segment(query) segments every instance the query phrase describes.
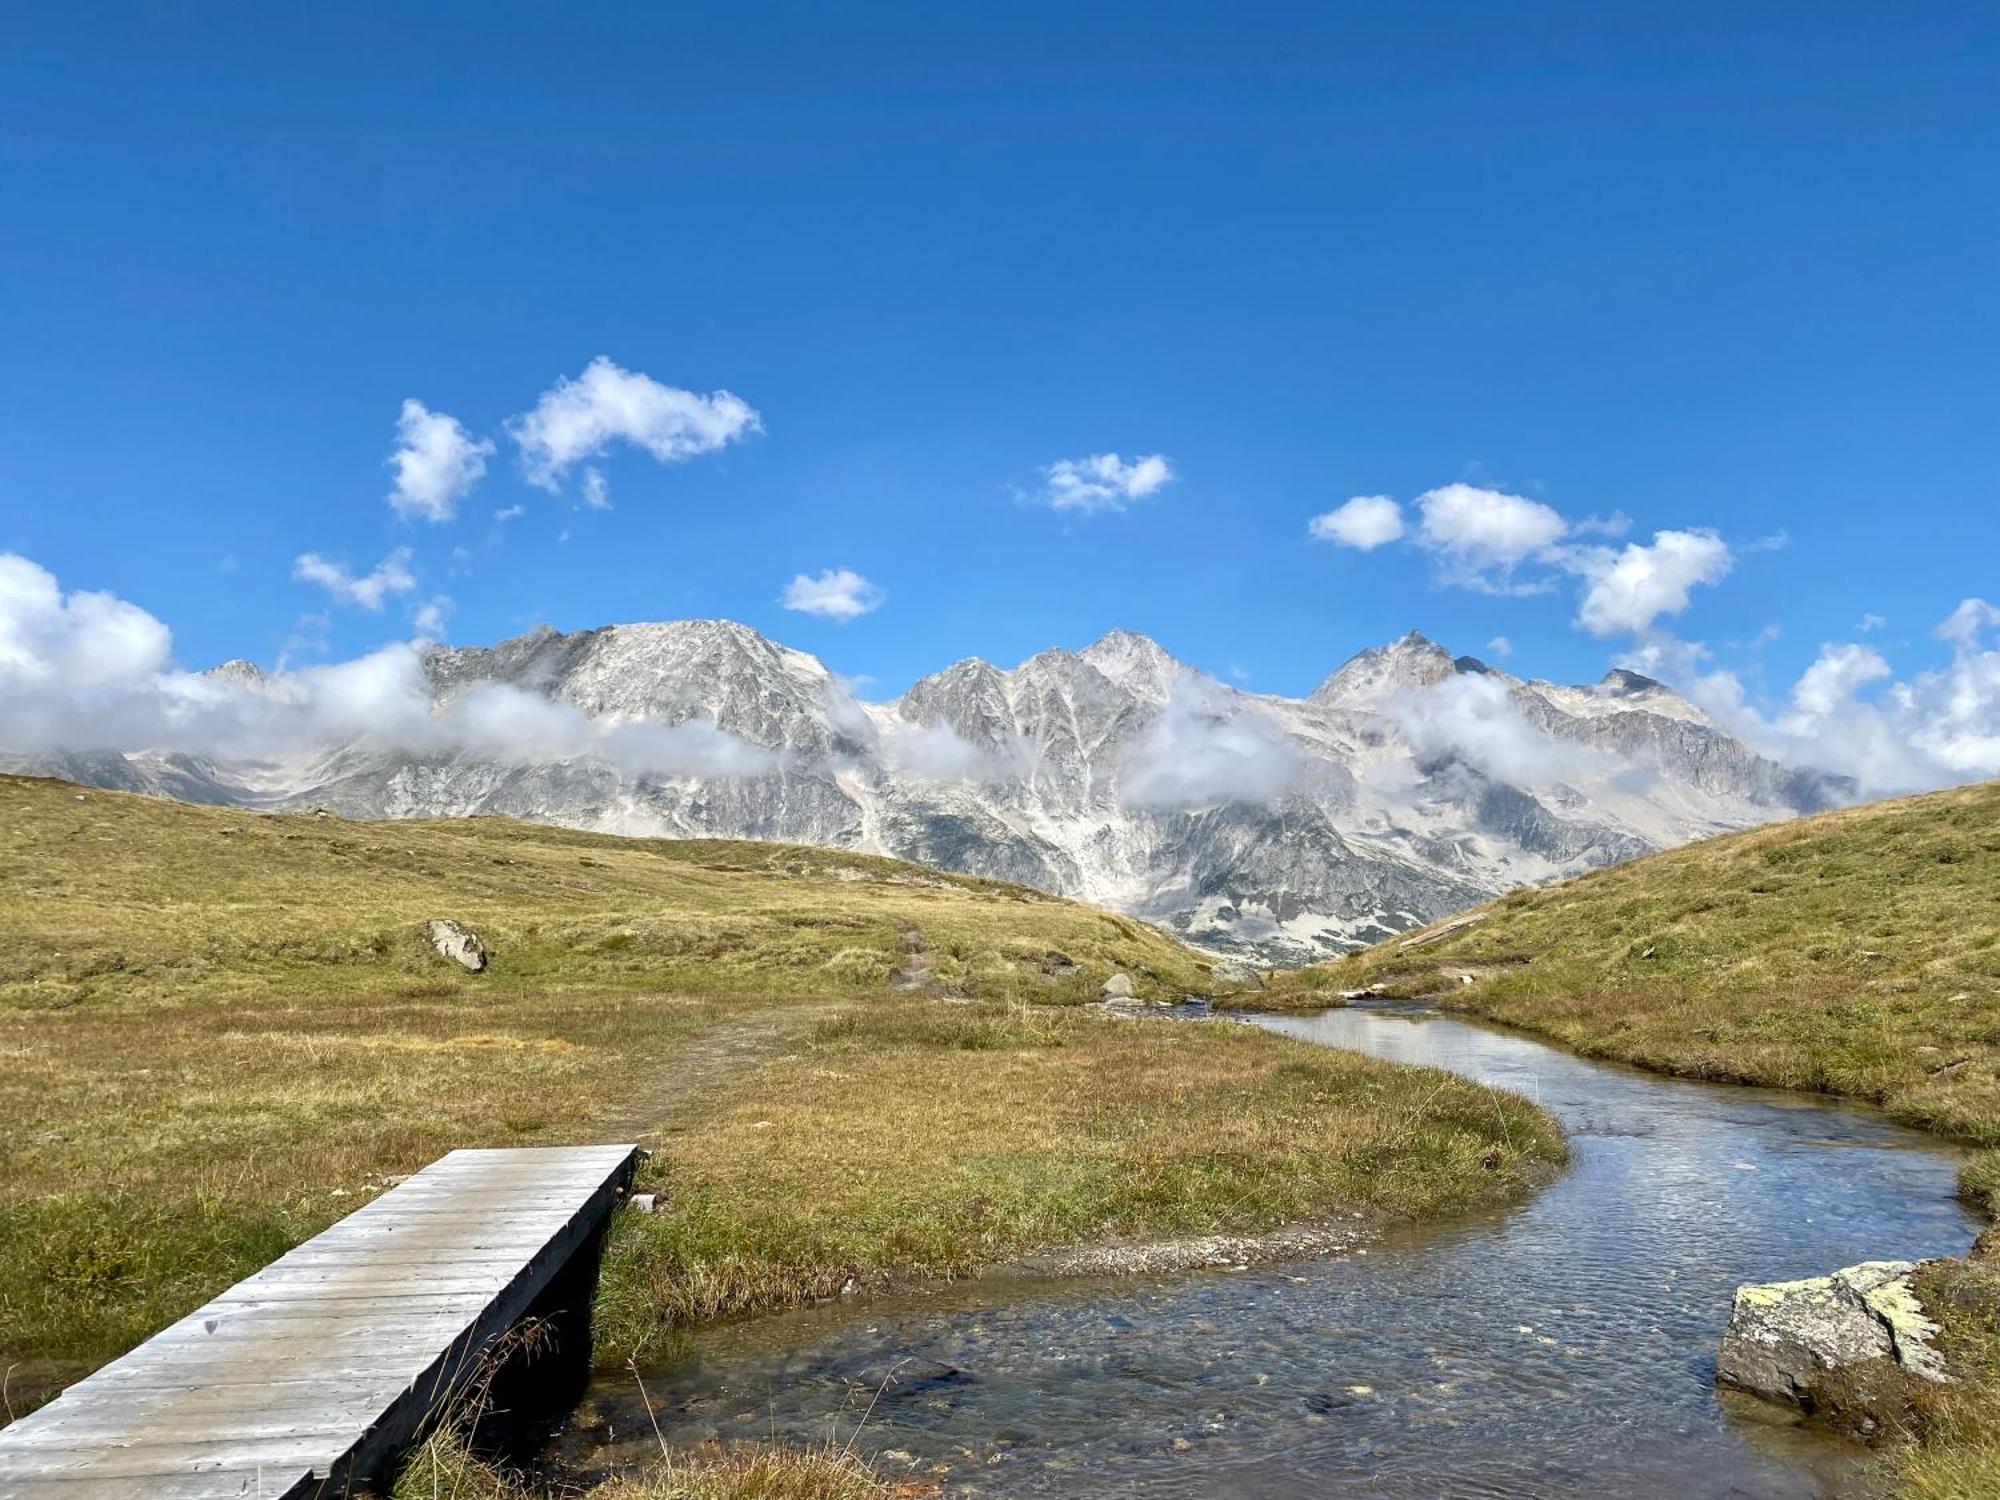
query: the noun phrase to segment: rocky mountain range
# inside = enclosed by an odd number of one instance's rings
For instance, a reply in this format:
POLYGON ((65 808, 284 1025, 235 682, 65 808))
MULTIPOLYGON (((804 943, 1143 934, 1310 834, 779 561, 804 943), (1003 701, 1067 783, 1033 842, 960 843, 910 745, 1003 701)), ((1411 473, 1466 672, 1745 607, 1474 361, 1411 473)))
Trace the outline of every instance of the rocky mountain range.
MULTIPOLYGON (((1187 669, 1147 637, 1115 631, 1082 651, 1047 649, 1009 670, 971 658, 921 680, 894 702, 864 702, 819 660, 729 621, 675 621, 560 633, 546 628, 487 648, 413 647, 408 670, 426 708, 416 725, 384 730, 364 713, 323 742, 223 755, 178 749, 15 756, 15 768, 191 800, 269 807, 319 806, 354 817, 502 814, 624 834, 779 839, 879 852, 1080 897, 1154 920, 1206 947, 1275 963, 1306 962, 1436 918, 1521 884, 1545 881, 1686 840, 1829 805, 1850 791, 1835 779, 1762 759, 1661 683, 1621 670, 1584 687, 1523 680, 1413 634, 1355 655, 1303 700, 1246 692, 1187 669)), ((205 675, 211 691, 232 701, 287 704, 299 691, 289 679, 234 662, 205 675)))

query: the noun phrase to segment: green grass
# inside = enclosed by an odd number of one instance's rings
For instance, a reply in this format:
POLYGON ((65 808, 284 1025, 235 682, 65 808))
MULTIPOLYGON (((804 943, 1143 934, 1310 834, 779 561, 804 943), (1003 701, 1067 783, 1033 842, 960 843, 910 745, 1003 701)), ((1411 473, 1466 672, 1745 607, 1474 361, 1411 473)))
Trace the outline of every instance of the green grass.
POLYGON ((0 1357, 17 1404, 130 1346, 452 1146, 636 1139, 658 1152, 647 1173, 668 1195, 663 1214, 622 1224, 606 1271, 603 1327, 621 1349, 650 1347, 674 1323, 717 1312, 781 1305, 856 1281, 966 1272, 988 1259, 1100 1237, 1264 1228, 1357 1211, 1426 1214, 1525 1187, 1563 1148, 1545 1115, 1456 1079, 1351 1060, 1242 1028, 1119 1023, 1079 1011, 1112 971, 1129 973, 1142 997, 1205 992, 1209 961, 1144 923, 1022 889, 859 855, 761 843, 628 840, 491 819, 370 824, 200 808, 24 778, 0 778, 0 1221, 0 1357), (418 924, 445 915, 478 930, 495 955, 486 974, 460 975, 425 946, 418 924), (915 940, 928 968, 917 994, 889 988, 915 940))
POLYGON ((598 1339, 610 1358, 654 1353, 675 1326, 718 1315, 790 1305, 889 1277, 951 1277, 1047 1247, 1203 1233, 1252 1233, 1324 1217, 1332 1206, 1387 1217, 1432 1217, 1523 1190, 1565 1152, 1558 1131, 1528 1102, 1445 1075, 1303 1044, 1272 1047, 1266 1034, 1237 1026, 1107 1021, 1069 1011, 965 1007, 901 999, 822 1022, 796 1049, 770 1062, 734 1097, 666 1140, 645 1174, 668 1194, 660 1213, 622 1218, 610 1244, 598 1339))
MULTIPOLYGON (((1986 1148, 1970 1156, 1961 1173, 1961 1194, 1990 1217, 2000 1213, 2000 990, 2000 782, 1808 817, 1669 851, 1543 889, 1516 892, 1473 913, 1277 980, 1268 996, 1273 1007, 1337 1004, 1339 991, 1373 987, 1526 1028, 1580 1052, 1682 1076, 1827 1092, 1875 1102, 1902 1121, 1986 1148)), ((1951 1400, 1922 1408, 1903 1475, 1910 1493, 1935 1499, 2000 1495, 2000 1270, 1992 1260, 1942 1262, 1926 1274, 1962 1384, 1951 1400)))

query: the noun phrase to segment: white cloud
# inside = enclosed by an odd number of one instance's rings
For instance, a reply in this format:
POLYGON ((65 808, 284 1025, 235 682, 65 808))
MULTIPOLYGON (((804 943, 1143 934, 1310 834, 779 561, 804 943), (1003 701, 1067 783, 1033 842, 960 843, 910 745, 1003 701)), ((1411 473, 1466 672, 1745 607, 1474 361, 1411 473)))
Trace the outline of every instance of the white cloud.
POLYGON ((786 609, 830 619, 845 624, 880 607, 886 600, 886 591, 850 568, 827 569, 816 575, 797 574, 783 591, 780 601, 786 609))
POLYGON ((1626 658, 1643 670, 1663 678, 1756 748, 1788 764, 1812 767, 1852 777, 1862 796, 1881 796, 2000 775, 2000 650, 1986 644, 1985 633, 2000 624, 2000 612, 1975 599, 1956 608, 1936 629, 1954 648, 1949 664, 1898 678, 1885 655, 1861 643, 1826 643, 1778 704, 1760 703, 1731 672, 1701 670, 1708 651, 1699 645, 1656 638, 1626 658))
POLYGON ((1953 643, 1960 651, 1974 648, 1984 631, 2000 624, 2000 608, 1979 597, 1970 597, 1963 600, 1935 629, 1936 638, 1953 643))
POLYGON ((1610 770, 1609 759, 1587 748, 1553 739, 1524 715, 1503 681, 1480 673, 1459 673, 1419 690, 1399 693, 1384 701, 1383 709, 1398 725, 1421 761, 1450 757, 1495 779, 1518 786, 1535 786, 1610 770))
POLYGON ((86 687, 154 672, 166 663, 171 644, 169 628, 146 611, 105 592, 75 591, 65 595, 53 574, 25 557, 0 552, 0 683, 24 685, 48 681, 86 687))
POLYGON ((875 749, 884 763, 899 774, 923 781, 992 783, 1018 779, 1027 774, 1034 760, 1032 743, 1018 737, 1005 753, 994 753, 968 741, 947 723, 940 722, 925 726, 892 724, 877 739, 875 749))
POLYGON ((1456 482, 1423 493, 1415 502, 1421 516, 1417 543, 1438 557, 1447 581, 1492 593, 1536 591, 1547 585, 1517 584, 1512 575, 1520 564, 1542 556, 1568 532, 1568 522, 1551 507, 1525 497, 1456 482))
MULTIPOLYGON (((1649 544, 1627 543, 1622 549, 1578 540, 1593 536, 1620 537, 1631 523, 1622 513, 1571 521, 1546 503, 1500 490, 1456 482, 1424 492, 1413 502, 1420 517, 1413 542, 1434 559, 1438 579, 1450 585, 1501 596, 1548 593, 1565 573, 1584 583, 1576 624, 1596 635, 1650 632, 1661 617, 1685 611, 1692 588, 1721 580, 1735 561, 1729 545, 1708 528, 1660 529, 1649 544)), ((1391 496, 1363 496, 1311 521, 1313 536, 1369 551, 1405 534, 1401 509, 1391 496)))
POLYGON ((1866 634, 1886 627, 1888 623, 1887 618, 1879 614, 1870 612, 1862 615, 1856 626, 1857 633, 1866 634))
POLYGON ((496 523, 504 523, 523 516, 526 512, 526 507, 519 503, 495 510, 492 517, 496 523))
POLYGON ((454 417, 430 410, 414 397, 403 402, 397 428, 398 444, 389 461, 396 469, 396 481, 388 501, 400 516, 441 522, 453 519, 459 502, 485 474, 486 460, 495 450, 491 439, 475 439, 454 417))
POLYGON ((444 640, 446 623, 455 608, 454 601, 447 596, 439 595, 419 605, 412 615, 412 625, 416 637, 419 641, 435 642, 444 640))
POLYGON ((1129 805, 1163 810, 1186 809, 1236 802, 1267 804, 1286 791, 1299 773, 1299 759, 1280 727, 1254 708, 1238 703, 1223 686, 1189 671, 1176 679, 1164 708, 1132 748, 1121 768, 1120 798, 1129 805))
POLYGON ((586 509, 608 510, 612 508, 609 498, 608 482, 602 471, 594 465, 586 467, 581 487, 581 502, 586 509))
POLYGON ((1883 656, 1872 648, 1856 644, 1827 644, 1794 685, 1791 696, 1795 711, 1811 720, 1817 720, 1833 712, 1865 685, 1893 676, 1893 670, 1883 656))
MULTIPOLYGON (((560 377, 531 410, 508 421, 507 431, 519 447, 526 477, 540 487, 554 491, 572 466, 603 454, 616 441, 639 446, 660 462, 673 462, 718 449, 761 430, 759 413, 726 389, 703 394, 662 384, 642 373, 625 370, 604 356, 597 356, 575 381, 560 377)), ((593 492, 602 500, 601 475, 594 488, 586 478, 586 503, 593 492)))
POLYGON ((1087 512, 1124 510, 1131 502, 1150 497, 1176 476, 1167 457, 1157 453, 1125 461, 1115 452, 1058 461, 1048 466, 1046 500, 1054 509, 1087 512))
POLYGON ((1656 532, 1650 546, 1632 542, 1615 552, 1607 548, 1573 548, 1562 564, 1588 581, 1576 623, 1597 636, 1649 630, 1661 615, 1677 615, 1686 609, 1693 586, 1716 583, 1730 571, 1733 561, 1729 547, 1711 530, 1664 530, 1656 532))
POLYGON ((1354 496, 1335 509, 1313 517, 1308 524, 1312 538, 1367 552, 1402 537, 1406 528, 1399 503, 1387 495, 1354 496))
POLYGON ((356 576, 345 567, 316 553, 304 553, 295 560, 293 575, 296 579, 323 586, 335 601, 379 613, 389 596, 409 593, 415 588, 417 580, 409 568, 410 549, 399 548, 384 559, 368 574, 356 576))
POLYGON ((727 734, 705 718, 686 722, 592 719, 579 709, 507 685, 483 684, 439 708, 434 705, 417 643, 398 643, 346 662, 286 670, 252 681, 174 670, 167 664, 171 640, 167 627, 146 611, 106 593, 62 592, 53 574, 24 558, 0 553, 0 753, 184 751, 234 763, 265 761, 346 744, 419 756, 462 754, 513 764, 583 758, 609 763, 629 775, 753 776, 776 768, 776 754, 727 734))
POLYGON ((1487 642, 1486 648, 1489 653, 1498 659, 1505 660, 1513 655, 1514 647, 1509 637, 1502 635, 1494 637, 1487 642))

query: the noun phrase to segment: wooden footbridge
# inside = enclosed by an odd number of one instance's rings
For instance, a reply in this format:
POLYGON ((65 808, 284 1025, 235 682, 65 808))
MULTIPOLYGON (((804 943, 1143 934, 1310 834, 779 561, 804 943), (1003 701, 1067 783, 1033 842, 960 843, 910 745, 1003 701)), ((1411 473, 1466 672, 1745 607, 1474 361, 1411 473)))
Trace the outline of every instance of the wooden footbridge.
POLYGON ((334 1500, 359 1489, 414 1438, 496 1339, 531 1313, 561 1311, 551 1300, 589 1305, 602 1231, 631 1177, 639 1152, 632 1145, 454 1151, 0 1433, 0 1500, 334 1500))

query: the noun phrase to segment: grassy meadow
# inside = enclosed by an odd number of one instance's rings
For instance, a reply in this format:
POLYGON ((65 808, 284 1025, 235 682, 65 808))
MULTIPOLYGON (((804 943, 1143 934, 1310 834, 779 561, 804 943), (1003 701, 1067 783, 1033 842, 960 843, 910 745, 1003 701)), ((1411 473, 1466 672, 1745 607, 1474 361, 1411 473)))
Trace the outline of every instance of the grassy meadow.
POLYGON ((377 823, 193 807, 36 779, 0 778, 0 1239, 0 1365, 16 1406, 116 1354, 452 1146, 635 1139, 655 1151, 645 1176, 666 1195, 660 1213, 622 1216, 605 1271, 599 1343, 610 1360, 652 1347, 673 1324, 906 1276, 957 1275, 1022 1253, 1107 1239, 1266 1229, 1333 1216, 1434 1214, 1526 1189, 1564 1151, 1553 1123, 1528 1104, 1431 1072, 1390 1067, 1235 1027, 1115 1021, 1080 1009, 1112 972, 1129 973, 1142 998, 1205 992, 1207 961, 1146 924, 1023 889, 853 854, 762 843, 629 840, 490 819, 377 823), (418 924, 453 917, 482 934, 494 956, 485 974, 461 974, 430 951, 418 924))

